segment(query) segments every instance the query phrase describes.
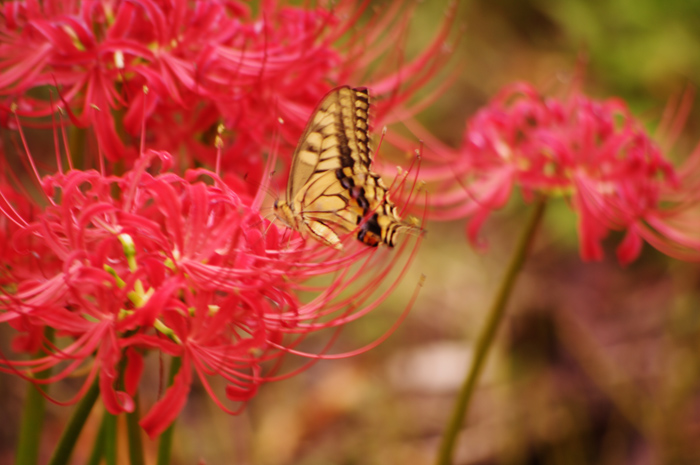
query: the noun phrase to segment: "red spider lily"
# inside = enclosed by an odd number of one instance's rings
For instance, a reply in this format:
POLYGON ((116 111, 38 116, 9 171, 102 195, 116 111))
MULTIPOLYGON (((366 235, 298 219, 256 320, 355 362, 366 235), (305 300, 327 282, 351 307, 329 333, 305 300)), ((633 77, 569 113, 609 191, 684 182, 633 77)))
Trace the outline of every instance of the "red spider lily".
POLYGON ((276 1, 264 1, 254 16, 246 2, 209 0, 161 2, 154 0, 87 2, 3 2, 0 21, 0 92, 8 104, 15 103, 22 118, 51 115, 58 105, 67 109, 74 124, 83 127, 94 125, 99 145, 111 161, 134 156, 140 151, 123 149, 132 142, 118 135, 116 127, 122 127, 131 135, 138 134, 146 113, 148 146, 211 163, 217 155, 207 138, 222 121, 232 139, 222 161, 222 168, 233 166, 239 174, 259 173, 259 154, 270 145, 279 131, 286 142, 279 150, 283 161, 288 158, 310 112, 320 98, 335 85, 352 83, 372 86, 376 95, 389 97, 376 109, 380 125, 391 109, 402 106, 445 60, 441 50, 452 19, 452 12, 434 42, 414 60, 405 64, 396 43, 400 44, 413 8, 403 8, 404 1, 393 2, 366 24, 358 21, 369 2, 340 1, 331 8, 286 6, 276 1), (58 103, 30 97, 28 91, 44 86, 56 86, 60 99, 58 103), (373 77, 366 77, 371 66, 373 77))
MULTIPOLYGON (((679 221, 696 199, 697 185, 688 186, 689 170, 680 177, 658 146, 633 117, 624 102, 618 99, 596 101, 576 91, 563 100, 541 96, 531 85, 521 83, 506 87, 484 108, 468 121, 462 147, 457 152, 431 143, 438 155, 427 153, 428 160, 422 174, 438 183, 438 193, 431 197, 433 218, 443 220, 468 217, 468 237, 476 243, 480 227, 491 212, 504 206, 517 185, 527 200, 536 195, 567 198, 577 213, 581 255, 584 260, 600 260, 603 255, 601 241, 610 230, 623 230, 627 233, 617 252, 620 263, 628 263, 638 256, 645 240, 666 254, 685 259, 697 259, 700 254, 700 241, 691 224, 682 225, 679 221)), ((698 153, 688 161, 697 167, 698 153)))
MULTIPOLYGON (((245 401, 254 395, 260 383, 292 374, 275 375, 282 357, 288 354, 310 357, 310 363, 331 355, 304 353, 300 344, 311 333, 328 328, 337 329, 377 307, 390 291, 379 294, 379 286, 392 279, 391 269, 399 269, 394 286, 405 270, 403 250, 370 250, 351 240, 345 254, 293 237, 284 237, 260 215, 261 192, 248 192, 271 170, 272 158, 265 165, 263 155, 268 147, 284 161, 318 99, 336 84, 365 78, 367 68, 377 70, 374 93, 387 97, 374 114, 387 121, 392 107, 407 113, 406 100, 435 72, 445 55, 437 52, 449 28, 449 20, 430 47, 411 63, 375 62, 394 50, 411 12, 399 14, 401 2, 394 2, 385 15, 360 26, 359 19, 365 5, 348 15, 355 2, 343 1, 333 9, 283 7, 272 1, 264 2, 255 17, 238 1, 112 1, 102 2, 5 2, 0 8, 0 95, 5 107, 24 119, 44 117, 64 108, 74 124, 94 130, 98 148, 110 160, 129 159, 125 174, 72 170, 58 173, 41 180, 47 206, 43 210, 27 202, 28 196, 11 188, 22 184, 0 176, 0 239, 5 239, 1 281, 0 320, 18 331, 12 349, 31 353, 42 347, 44 355, 30 361, 1 358, 0 370, 13 372, 39 383, 51 383, 87 370, 85 384, 70 402, 79 399, 96 377, 107 409, 113 413, 132 410, 146 354, 152 350, 182 358, 182 366, 172 385, 141 421, 149 435, 156 436, 170 424, 185 403, 194 372, 218 404, 230 411, 216 396, 207 378, 224 377, 228 401, 245 401), (209 141, 222 120, 232 136, 221 160, 225 183, 214 172, 185 169, 220 155, 209 141), (167 152, 144 149, 117 131, 118 126, 130 134, 142 133, 141 145, 186 154, 177 175, 169 170, 174 161, 167 152), (36 97, 43 86, 55 86, 59 95, 46 101, 36 97), (324 288, 308 288, 302 283, 313 277, 328 281, 324 288), (53 343, 43 337, 45 328, 54 328, 59 342, 53 343), (318 295, 309 302, 300 302, 298 294, 311 291, 318 295), (51 368, 52 377, 39 380, 32 375, 51 368)), ((9 120, 0 110, 0 121, 21 128, 21 120, 9 120)), ((36 180, 40 175, 29 157, 36 180)))
POLYGON ((173 158, 165 152, 146 151, 131 170, 120 176, 73 170, 42 179, 48 205, 31 222, 21 217, 18 201, 1 190, 0 207, 2 224, 14 230, 10 243, 14 251, 4 262, 5 285, 0 300, 0 323, 10 324, 20 334, 12 347, 17 351, 34 351, 42 345, 45 355, 29 361, 1 358, 0 370, 17 373, 37 383, 52 383, 83 370, 90 371, 82 388, 70 402, 79 399, 95 378, 99 378, 100 392, 108 412, 132 411, 146 352, 157 351, 182 358, 182 366, 172 385, 140 422, 151 437, 159 434, 180 414, 195 373, 219 406, 229 411, 214 394, 207 378, 217 376, 227 380, 226 398, 237 403, 251 399, 260 384, 273 378, 280 358, 286 354, 307 355, 313 361, 326 356, 303 354, 298 346, 308 334, 324 329, 339 328, 377 307, 393 288, 376 298, 378 287, 389 279, 392 268, 401 270, 402 250, 378 252, 355 243, 355 252, 344 254, 316 243, 283 236, 213 173, 205 170, 188 170, 183 178, 168 171, 173 158), (319 290, 302 284, 310 277, 326 277, 328 284, 319 290), (43 328, 54 328, 60 344, 43 339, 43 328), (54 266, 27 266, 22 258, 40 253, 36 261, 54 266), (297 296, 300 291, 315 291, 316 298, 303 304, 297 296), (53 368, 53 376, 41 380, 30 375, 53 368), (160 174, 151 174, 157 161, 161 164, 160 174))

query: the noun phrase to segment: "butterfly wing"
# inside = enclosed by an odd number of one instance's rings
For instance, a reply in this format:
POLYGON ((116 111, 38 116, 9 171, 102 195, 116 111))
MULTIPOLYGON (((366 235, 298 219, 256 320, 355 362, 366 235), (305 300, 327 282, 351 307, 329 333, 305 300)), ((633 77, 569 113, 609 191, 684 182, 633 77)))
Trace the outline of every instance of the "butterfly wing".
POLYGON ((293 216, 296 229, 308 231, 317 239, 329 245, 340 247, 340 240, 336 232, 339 228, 346 233, 352 231, 362 218, 363 211, 353 199, 343 179, 351 179, 354 173, 368 172, 371 161, 368 124, 369 98, 367 88, 354 89, 344 86, 333 90, 322 99, 309 120, 294 154, 287 189, 287 204, 291 210, 287 216, 293 216))
POLYGON ((327 94, 318 105, 306 127, 294 153, 287 190, 287 201, 293 201, 301 189, 309 183, 329 172, 341 169, 350 178, 354 173, 368 172, 371 164, 371 153, 369 145, 369 129, 368 125, 369 97, 367 89, 363 88, 354 89, 344 86, 335 89, 327 94))
POLYGON ((296 230, 309 232, 316 240, 341 249, 339 233, 356 231, 358 239, 369 246, 376 246, 381 242, 393 247, 397 231, 410 227, 401 221, 380 177, 371 171, 372 162, 368 122, 370 101, 367 89, 344 87, 335 88, 323 98, 311 116, 293 156, 286 201, 276 203, 275 210, 279 218, 296 230))

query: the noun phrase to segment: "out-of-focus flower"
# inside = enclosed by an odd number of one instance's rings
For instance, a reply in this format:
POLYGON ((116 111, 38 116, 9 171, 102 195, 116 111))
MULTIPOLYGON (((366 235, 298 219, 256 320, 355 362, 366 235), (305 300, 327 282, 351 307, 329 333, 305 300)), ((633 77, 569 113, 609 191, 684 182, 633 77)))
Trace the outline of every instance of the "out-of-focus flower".
POLYGON ((19 332, 13 347, 18 352, 36 351, 41 346, 45 354, 31 361, 2 356, 0 370, 22 374, 38 383, 53 383, 79 371, 89 372, 75 401, 97 377, 103 402, 110 413, 132 411, 146 352, 157 351, 181 358, 182 364, 173 384, 140 422, 151 437, 159 434, 180 414, 195 373, 220 407, 225 408, 210 386, 208 378, 217 375, 227 380, 226 397, 233 402, 248 400, 262 383, 274 376, 275 360, 288 353, 300 354, 298 344, 309 334, 325 328, 338 328, 377 307, 387 294, 377 295, 377 289, 395 267, 400 270, 407 255, 367 248, 353 240, 345 255, 316 243, 283 236, 253 207, 247 205, 213 173, 204 169, 189 170, 181 177, 169 171, 173 158, 165 152, 146 151, 131 169, 120 176, 74 170, 42 178, 42 185, 48 205, 29 220, 21 217, 17 199, 8 195, 6 186, 0 186, 0 220, 13 237, 3 233, 14 253, 2 258, 2 293, 0 297, 0 323, 9 324, 19 332), (303 283, 310 278, 327 279, 323 289, 311 289, 303 283), (59 343, 44 340, 43 329, 54 328, 59 343), (53 367, 52 377, 39 380, 31 375, 53 367), (313 301, 300 302, 300 291, 317 293, 313 301), (24 257, 37 257, 29 264, 24 257))
POLYGON ((217 153, 210 143, 216 127, 223 122, 229 137, 221 160, 223 170, 233 166, 240 175, 262 175, 261 153, 274 146, 282 161, 286 163, 310 112, 322 96, 338 84, 370 85, 377 97, 384 96, 375 110, 376 124, 385 124, 389 111, 403 105, 445 61, 444 44, 454 9, 449 13, 443 27, 431 45, 412 61, 406 61, 400 46, 414 7, 410 2, 394 1, 377 10, 368 22, 359 20, 371 2, 339 1, 329 6, 295 7, 273 0, 263 1, 253 14, 248 2, 211 0, 162 2, 154 0, 90 2, 45 1, 41 2, 4 2, 0 11, 0 97, 8 109, 13 103, 26 125, 29 118, 50 115, 59 107, 67 109, 73 123, 83 128, 93 124, 99 145, 110 161, 136 157, 139 151, 126 135, 139 136, 145 112, 146 145, 187 159, 187 167, 194 160, 212 165, 217 153), (41 98, 33 91, 47 86, 57 88, 52 98, 41 98))
MULTIPOLYGON (((584 260, 600 260, 604 254, 600 243, 610 230, 626 231, 626 235, 616 252, 621 263, 628 263, 638 257, 644 240, 668 255, 686 259, 697 259, 700 255, 700 238, 697 234, 698 227, 681 220, 680 216, 697 200, 698 182, 688 183, 693 174, 686 169, 677 172, 659 147, 632 115, 624 102, 618 99, 596 101, 576 91, 564 99, 544 97, 528 84, 520 83, 505 88, 484 108, 468 121, 463 143, 459 150, 451 150, 432 143, 435 152, 426 151, 426 162, 422 170, 422 176, 437 183, 437 192, 431 196, 431 218, 441 220, 469 217, 467 229, 470 240, 476 243, 481 226, 491 212, 504 206, 516 186, 527 200, 537 195, 566 198, 577 213, 581 255, 584 260)), ((688 166, 697 166, 697 152, 688 161, 688 166)))

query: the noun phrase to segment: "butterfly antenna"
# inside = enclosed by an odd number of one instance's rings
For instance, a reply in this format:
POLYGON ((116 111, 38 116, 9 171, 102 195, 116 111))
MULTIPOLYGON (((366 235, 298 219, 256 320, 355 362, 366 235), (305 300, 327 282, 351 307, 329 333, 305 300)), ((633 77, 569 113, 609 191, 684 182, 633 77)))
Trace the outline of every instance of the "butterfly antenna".
MULTIPOLYGON (((258 191, 262 191, 268 196, 276 200, 279 198, 279 194, 273 189, 265 183, 254 180, 248 178, 247 172, 242 178, 245 182, 250 184, 256 187, 258 191)), ((274 176, 275 173, 274 170, 266 176, 270 177, 274 176)), ((258 210, 262 211, 263 209, 262 205, 258 206, 258 210)), ((264 208, 269 208, 268 206, 264 208)))
POLYGON ((274 214, 275 213, 269 213, 263 217, 258 221, 251 225, 253 227, 258 227, 256 226, 263 224, 265 221, 269 221, 268 222, 267 226, 263 229, 261 237, 258 241, 262 241, 266 237, 269 230, 273 225, 274 223, 274 218, 271 222, 270 220, 270 216, 274 217, 274 214))

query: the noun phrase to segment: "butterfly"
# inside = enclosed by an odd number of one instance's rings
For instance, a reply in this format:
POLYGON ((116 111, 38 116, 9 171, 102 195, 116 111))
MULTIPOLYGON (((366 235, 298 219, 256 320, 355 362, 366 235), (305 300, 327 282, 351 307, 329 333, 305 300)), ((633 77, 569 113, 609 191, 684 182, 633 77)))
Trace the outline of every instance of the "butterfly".
POLYGON ((359 241, 374 248, 381 243, 394 247, 397 233, 402 230, 416 228, 400 220, 395 204, 389 199, 388 191, 379 175, 371 171, 372 161, 368 121, 370 106, 368 89, 343 86, 334 89, 324 96, 312 114, 294 152, 285 200, 274 202, 275 215, 286 225, 323 243, 338 249, 342 248, 340 235, 353 232, 359 241))

